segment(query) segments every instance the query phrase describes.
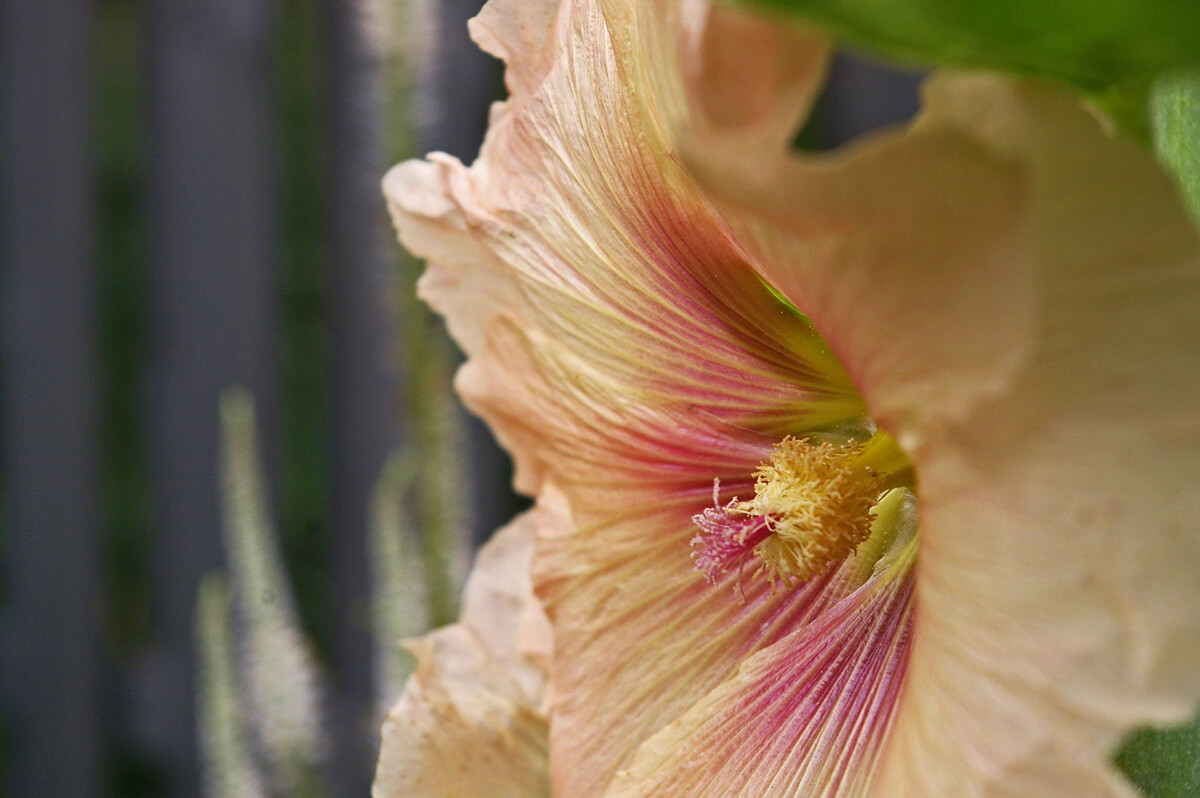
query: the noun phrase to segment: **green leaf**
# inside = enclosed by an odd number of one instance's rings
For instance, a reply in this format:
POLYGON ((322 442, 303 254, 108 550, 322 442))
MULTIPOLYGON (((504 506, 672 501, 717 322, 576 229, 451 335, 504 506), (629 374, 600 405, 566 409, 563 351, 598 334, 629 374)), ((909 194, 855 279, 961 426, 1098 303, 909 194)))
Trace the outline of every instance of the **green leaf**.
POLYGON ((1148 798, 1185 798, 1200 795, 1200 718, 1190 724, 1169 729, 1143 729, 1135 731, 1125 739, 1114 758, 1116 763, 1148 798))
POLYGON ((1092 91, 1101 91, 1114 84, 1143 83, 1165 70, 1200 64, 1200 6, 1193 0, 1010 0, 1006 2, 982 2, 978 0, 752 0, 758 4, 784 11, 826 26, 847 39, 893 57, 946 66, 990 68, 1060 78, 1092 91))
POLYGON ((1200 216, 1200 71, 1167 75, 1153 83, 1150 105, 1155 149, 1161 159, 1175 174, 1180 183, 1185 198, 1194 215, 1200 216))

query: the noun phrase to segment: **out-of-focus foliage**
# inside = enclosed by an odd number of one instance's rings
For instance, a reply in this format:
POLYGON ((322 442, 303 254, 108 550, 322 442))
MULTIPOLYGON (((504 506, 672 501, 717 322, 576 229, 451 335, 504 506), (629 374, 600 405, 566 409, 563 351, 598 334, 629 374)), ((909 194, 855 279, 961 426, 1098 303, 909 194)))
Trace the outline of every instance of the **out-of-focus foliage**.
MULTIPOLYGON (((275 795, 303 798, 320 798, 330 794, 321 775, 328 747, 321 697, 328 694, 298 620, 293 593, 283 565, 257 450, 253 407, 248 393, 233 389, 222 401, 222 480, 225 514, 224 531, 231 572, 231 591, 219 575, 213 575, 200 590, 196 635, 200 654, 200 704, 202 753, 207 794, 212 798, 275 795)), ((415 458, 399 454, 391 459, 376 488, 372 536, 373 572, 363 578, 372 578, 375 660, 379 667, 379 713, 395 699, 412 664, 399 650, 398 639, 427 631, 432 609, 427 589, 428 563, 407 518, 415 458)))
POLYGON ((389 708, 388 704, 399 694, 414 665, 412 657, 400 648, 397 642, 418 635, 430 628, 430 599, 420 537, 413 525, 410 503, 417 463, 412 457, 397 452, 389 461, 376 487, 372 511, 371 545, 373 618, 380 643, 377 650, 376 679, 381 712, 389 708))
MULTIPOLYGON (((415 285, 425 265, 397 246, 393 247, 400 289, 396 307, 399 326, 398 356, 403 366, 401 393, 406 438, 399 459, 389 466, 383 485, 405 485, 404 525, 419 533, 404 539, 418 543, 426 563, 424 588, 430 610, 429 624, 436 626, 453 622, 457 614, 457 597, 470 559, 471 499, 471 474, 465 457, 468 444, 462 412, 450 383, 459 358, 439 319, 416 297, 415 285)), ((428 88, 438 40, 434 4, 423 0, 376 3, 371 37, 382 59, 386 161, 392 163, 417 156, 421 147, 419 131, 435 113, 428 88)), ((400 521, 399 515, 384 525, 400 521)))
MULTIPOLYGON (((1151 95, 1151 111, 1155 148, 1162 160, 1173 170, 1180 181, 1187 202, 1194 214, 1200 215, 1200 72, 1191 71, 1164 76, 1155 82, 1151 95)), ((1200 6, 1195 14, 1200 17, 1200 6)))
POLYGON ((146 252, 141 241, 146 229, 142 218, 144 151, 139 140, 139 32, 133 2, 114 0, 97 5, 97 97, 96 108, 98 305, 99 325, 98 353, 101 359, 100 462, 105 635, 110 649, 118 657, 147 642, 150 634, 150 507, 145 395, 142 377, 148 364, 148 289, 146 252))
POLYGON ((251 729, 264 754, 272 782, 278 785, 280 793, 294 796, 318 795, 316 771, 325 751, 320 728, 315 660, 299 625, 294 598, 284 572, 255 445, 254 409, 249 393, 233 389, 222 399, 222 469, 225 543, 232 570, 243 658, 239 674, 251 729))
POLYGON ((296 591, 297 606, 304 627, 313 637, 319 651, 328 656, 336 636, 330 626, 331 584, 327 564, 332 545, 327 525, 331 507, 331 433, 329 372, 330 352, 326 266, 327 231, 322 132, 321 51, 320 5, 313 0, 284 0, 278 18, 276 119, 280 131, 278 212, 280 228, 279 325, 278 457, 274 460, 281 545, 296 591))
POLYGON ((894 57, 945 66, 978 67, 1056 77, 1093 91, 1117 84, 1145 82, 1162 71, 1200 63, 1200 16, 1192 0, 1011 0, 997 3, 972 0, 752 0, 757 3, 824 25, 848 40, 894 57))
MULTIPOLYGON (((202 682, 205 722, 224 727, 205 730, 205 740, 242 738, 254 755, 252 765, 267 794, 320 797, 329 793, 322 775, 327 722, 317 695, 328 694, 302 628, 314 629, 312 604, 323 593, 313 576, 320 573, 322 559, 304 555, 328 510, 328 397, 321 355, 329 346, 321 316, 323 303, 319 231, 319 139, 305 115, 312 104, 313 45, 318 36, 309 13, 289 16, 282 35, 297 46, 284 54, 286 72, 282 111, 289 137, 285 151, 285 226, 296 233, 286 245, 289 264, 283 282, 284 370, 281 530, 271 521, 265 481, 256 455, 253 413, 246 394, 227 395, 222 407, 225 527, 236 613, 219 618, 233 633, 231 677, 220 679, 221 651, 205 651, 206 675, 202 682), (297 591, 292 593, 279 549, 289 547, 297 591), (219 710, 227 684, 239 698, 234 712, 219 710)), ((398 642, 456 617, 458 593, 469 561, 470 474, 466 464, 464 423, 449 383, 457 358, 439 322, 415 297, 414 285, 422 264, 397 254, 400 292, 395 298, 399 328, 394 356, 401 371, 398 422, 403 440, 379 476, 371 510, 371 593, 370 622, 375 638, 376 698, 380 714, 395 700, 413 664, 398 642)), ((382 2, 358 6, 372 56, 381 60, 386 144, 381 162, 410 157, 417 151, 418 87, 428 63, 426 19, 433 9, 426 3, 382 2)), ((243 766, 210 745, 205 751, 209 789, 240 776, 216 772, 243 766)), ((211 598, 200 626, 210 630, 201 642, 221 647, 211 598)), ((306 8, 311 0, 293 0, 306 8)))
POLYGON ((229 622, 230 598, 227 585, 220 575, 212 574, 201 583, 197 604, 196 635, 199 658, 199 706, 201 755, 205 763, 205 794, 211 798, 262 798, 266 795, 248 745, 241 713, 234 640, 229 622))
POLYGON ((1167 729, 1145 729, 1132 733, 1115 756, 1116 763, 1142 791, 1149 798, 1189 798, 1200 794, 1200 718, 1189 725, 1167 729))

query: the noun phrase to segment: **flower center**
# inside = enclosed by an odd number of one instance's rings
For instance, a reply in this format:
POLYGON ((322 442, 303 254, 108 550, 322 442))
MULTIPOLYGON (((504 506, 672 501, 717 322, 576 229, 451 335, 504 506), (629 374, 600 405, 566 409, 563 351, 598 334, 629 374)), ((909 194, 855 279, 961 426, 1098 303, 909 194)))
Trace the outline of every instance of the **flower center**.
POLYGON ((722 507, 717 497, 718 486, 714 484, 714 506, 693 518, 701 532, 692 541, 695 565, 712 581, 734 565, 743 566, 748 555, 755 554, 762 561, 756 573, 765 572, 773 584, 781 582, 788 586, 807 580, 829 565, 850 555, 872 534, 872 511, 887 489, 913 485, 913 469, 890 435, 877 431, 866 443, 841 444, 787 437, 773 448, 769 462, 761 464, 755 473, 755 498, 745 501, 734 499, 722 507))

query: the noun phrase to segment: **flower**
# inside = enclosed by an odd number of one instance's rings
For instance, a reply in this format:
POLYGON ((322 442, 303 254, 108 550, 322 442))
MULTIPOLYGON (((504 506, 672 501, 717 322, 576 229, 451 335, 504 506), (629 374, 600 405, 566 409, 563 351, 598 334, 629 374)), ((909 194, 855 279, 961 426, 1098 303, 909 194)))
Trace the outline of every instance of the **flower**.
POLYGON ((565 0, 559 3, 492 0, 471 28, 483 48, 507 61, 510 99, 497 107, 480 157, 469 169, 445 154, 397 166, 384 185, 403 243, 431 263, 419 287, 469 355, 457 387, 514 456, 517 488, 536 497, 533 588, 550 621, 535 655, 524 656, 510 616, 484 628, 467 616, 455 635, 509 640, 502 656, 420 649, 421 666, 388 727, 376 796, 475 794, 488 769, 472 757, 529 737, 533 709, 548 733, 548 777, 536 766, 506 794, 607 795, 1053 796, 1134 794, 1107 758, 1132 725, 1186 718, 1200 697, 1200 490, 1200 244, 1173 186, 1146 154, 1106 129, 1071 96, 1051 86, 987 75, 943 75, 927 84, 923 114, 911 125, 828 155, 798 157, 787 144, 822 81, 827 46, 819 37, 699 1, 565 0), (544 692, 514 694, 505 684, 531 668, 548 679, 544 692), (468 722, 405 724, 422 701, 468 722), (452 674, 456 689, 435 694, 440 674, 452 674))
POLYGON ((534 538, 532 516, 523 515, 498 532, 482 549, 466 585, 460 622, 409 644, 419 663, 401 699, 384 723, 382 747, 374 791, 376 795, 413 796, 417 795, 523 797, 544 794, 547 781, 546 723, 538 707, 545 683, 544 669, 537 662, 548 654, 549 631, 539 605, 532 595, 529 574, 534 538))

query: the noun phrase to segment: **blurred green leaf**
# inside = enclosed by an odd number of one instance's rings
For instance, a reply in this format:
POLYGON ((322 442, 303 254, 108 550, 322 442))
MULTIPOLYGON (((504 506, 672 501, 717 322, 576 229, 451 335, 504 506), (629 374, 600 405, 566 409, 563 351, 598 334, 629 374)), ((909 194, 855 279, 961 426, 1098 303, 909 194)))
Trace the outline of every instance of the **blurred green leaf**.
POLYGON ((753 0, 756 4, 787 12, 826 26, 847 39, 893 57, 946 66, 979 67, 1062 78, 1094 92, 1115 84, 1144 83, 1160 72, 1200 63, 1200 7, 1192 0, 1014 0, 1007 2, 978 2, 974 0, 753 0))
POLYGON ((1116 763, 1148 798, 1185 798, 1200 795, 1200 717, 1190 724, 1170 729, 1141 729, 1128 736, 1115 756, 1116 763))
POLYGON ((1200 215, 1200 126, 1200 72, 1191 71, 1168 75, 1156 81, 1152 88, 1150 102, 1155 149, 1161 159, 1176 175, 1181 185, 1185 199, 1194 215, 1200 215))

